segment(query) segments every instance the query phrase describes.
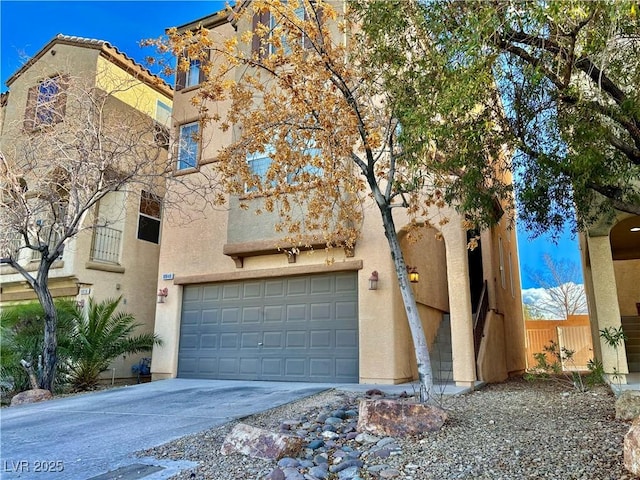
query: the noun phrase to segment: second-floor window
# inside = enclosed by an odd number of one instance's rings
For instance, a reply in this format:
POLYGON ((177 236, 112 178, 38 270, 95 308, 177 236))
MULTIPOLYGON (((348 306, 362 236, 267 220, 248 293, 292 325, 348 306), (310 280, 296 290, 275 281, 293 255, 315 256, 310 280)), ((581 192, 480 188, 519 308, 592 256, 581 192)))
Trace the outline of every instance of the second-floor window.
POLYGON ((53 77, 47 78, 41 81, 36 85, 31 87, 28 92, 24 123, 25 129, 30 131, 45 126, 49 126, 60 122, 64 119, 66 107, 66 93, 67 81, 64 76, 59 75, 53 77))
POLYGON ((137 238, 143 240, 158 244, 160 235, 161 209, 161 199, 157 195, 143 190, 141 194, 138 223, 138 231, 137 238))
POLYGON ((177 160, 177 170, 182 170, 190 168, 194 168, 197 166, 199 151, 199 122, 193 122, 187 124, 181 125, 179 129, 177 160))
POLYGON ((176 91, 191 87, 196 86, 205 81, 205 73, 202 65, 206 63, 206 60, 192 59, 189 62, 188 68, 184 69, 178 69, 176 76, 176 91))

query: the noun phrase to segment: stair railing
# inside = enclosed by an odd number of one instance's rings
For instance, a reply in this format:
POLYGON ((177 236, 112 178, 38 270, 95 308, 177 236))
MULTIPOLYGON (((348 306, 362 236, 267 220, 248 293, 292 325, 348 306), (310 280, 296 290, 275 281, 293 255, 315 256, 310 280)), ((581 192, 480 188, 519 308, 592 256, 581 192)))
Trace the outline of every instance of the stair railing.
POLYGON ((488 295, 487 282, 485 279, 474 317, 474 342, 475 358, 477 360, 488 311, 488 295))

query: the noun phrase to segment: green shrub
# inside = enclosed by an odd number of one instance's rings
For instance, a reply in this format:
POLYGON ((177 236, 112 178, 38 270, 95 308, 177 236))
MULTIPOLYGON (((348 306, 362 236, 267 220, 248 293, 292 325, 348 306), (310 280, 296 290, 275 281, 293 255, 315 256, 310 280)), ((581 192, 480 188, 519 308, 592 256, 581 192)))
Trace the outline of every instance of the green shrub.
MULTIPOLYGON (((0 379, 4 391, 11 393, 17 393, 31 388, 27 373, 21 365, 20 360, 31 362, 38 375, 38 364, 43 351, 44 327, 44 312, 40 304, 36 300, 28 303, 5 306, 0 313, 0 379)), ((73 319, 76 310, 75 301, 66 299, 62 299, 55 302, 58 318, 57 332, 58 348, 58 369, 55 384, 58 388, 66 384, 68 356, 73 319)))
POLYGON ((70 382, 75 390, 87 390, 95 388, 98 383, 100 373, 107 370, 114 359, 121 355, 126 355, 150 351, 155 343, 161 345, 161 340, 153 334, 147 333, 134 336, 135 329, 142 324, 135 323, 135 319, 130 313, 116 312, 122 297, 115 299, 108 299, 99 303, 90 298, 86 311, 77 309, 74 318, 69 355, 70 359, 70 382))

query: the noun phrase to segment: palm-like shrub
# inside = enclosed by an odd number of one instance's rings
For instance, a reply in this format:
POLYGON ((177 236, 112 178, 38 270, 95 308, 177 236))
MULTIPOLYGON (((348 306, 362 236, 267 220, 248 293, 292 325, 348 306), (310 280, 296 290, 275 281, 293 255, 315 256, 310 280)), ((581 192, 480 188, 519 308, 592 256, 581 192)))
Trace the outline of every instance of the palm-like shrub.
POLYGON ((100 373, 107 370, 112 361, 121 355, 128 355, 152 350, 154 344, 161 345, 161 341, 156 335, 148 333, 134 335, 136 328, 141 326, 131 314, 116 311, 121 300, 121 296, 116 299, 108 299, 98 303, 90 299, 86 310, 76 309, 69 353, 70 367, 70 381, 75 390, 88 390, 94 388, 98 383, 100 373))
MULTIPOLYGON (((29 377, 19 362, 22 360, 31 362, 37 374, 38 358, 42 355, 44 339, 44 312, 38 301, 32 301, 27 303, 5 306, 0 313, 0 380, 4 391, 16 393, 30 388, 29 377)), ((57 335, 58 345, 58 367, 55 385, 62 386, 66 381, 67 367, 73 322, 77 309, 74 300, 61 299, 54 302, 58 313, 57 335)))

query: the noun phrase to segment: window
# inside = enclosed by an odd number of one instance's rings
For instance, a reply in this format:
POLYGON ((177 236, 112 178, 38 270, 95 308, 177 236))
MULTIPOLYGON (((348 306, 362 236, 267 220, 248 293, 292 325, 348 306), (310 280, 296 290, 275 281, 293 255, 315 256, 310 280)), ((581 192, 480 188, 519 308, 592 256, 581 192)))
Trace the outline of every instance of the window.
POLYGON ((157 244, 159 243, 161 210, 161 200, 158 196, 143 190, 141 194, 138 223, 138 231, 137 238, 143 240, 157 244))
MULTIPOLYGON (((272 145, 268 145, 264 152, 258 152, 248 157, 247 160, 251 174, 259 178, 260 182, 266 181, 267 174, 272 162, 271 155, 276 151, 272 145)), ((322 175, 322 169, 312 165, 304 165, 306 166, 296 168, 296 170, 287 172, 286 177, 287 183, 293 185, 307 181, 313 177, 318 177, 322 175)), ((302 153, 310 157, 315 157, 320 155, 320 149, 316 147, 312 139, 309 142, 302 153)), ((246 186, 244 190, 248 193, 257 190, 257 188, 246 186)))
POLYGON ((499 266, 501 281, 501 285, 504 290, 506 287, 505 264, 504 261, 504 253, 503 242, 502 237, 499 237, 499 241, 498 245, 499 249, 499 266))
POLYGON ((24 124, 26 130, 33 130, 40 127, 52 125, 61 122, 64 118, 66 106, 66 91, 67 81, 65 76, 55 76, 43 80, 36 85, 30 88, 27 95, 27 103, 24 124))
POLYGON ((513 269, 512 256, 510 251, 509 253, 508 260, 510 277, 509 275, 510 280, 510 284, 511 294, 514 299, 515 297, 515 287, 513 273, 513 269))
POLYGON ((199 59, 191 59, 187 70, 178 70, 176 76, 176 91, 195 86, 201 83, 205 80, 205 76, 203 67, 204 61, 199 59))
MULTIPOLYGON (((271 54, 275 53, 274 45, 269 41, 274 31, 278 26, 277 20, 271 15, 269 11, 257 13, 253 19, 253 30, 255 31, 258 25, 261 24, 269 27, 269 36, 262 39, 262 44, 269 42, 266 51, 261 49, 261 39, 256 35, 253 36, 252 45, 252 52, 257 53, 261 56, 265 54, 271 54)), ((309 14, 314 15, 313 11, 308 13, 307 8, 314 8, 312 7, 306 7, 301 3, 299 7, 295 9, 295 15, 301 20, 309 20, 309 14)), ((303 32, 301 32, 300 42, 304 49, 312 49, 312 40, 303 32)), ((315 13, 322 22, 322 12, 318 9, 315 13)), ((291 52, 285 43, 285 55, 291 52)))
POLYGON ((178 157, 177 162, 177 170, 181 170, 189 168, 195 168, 197 165, 199 150, 199 122, 193 122, 187 124, 181 125, 179 131, 178 157))

